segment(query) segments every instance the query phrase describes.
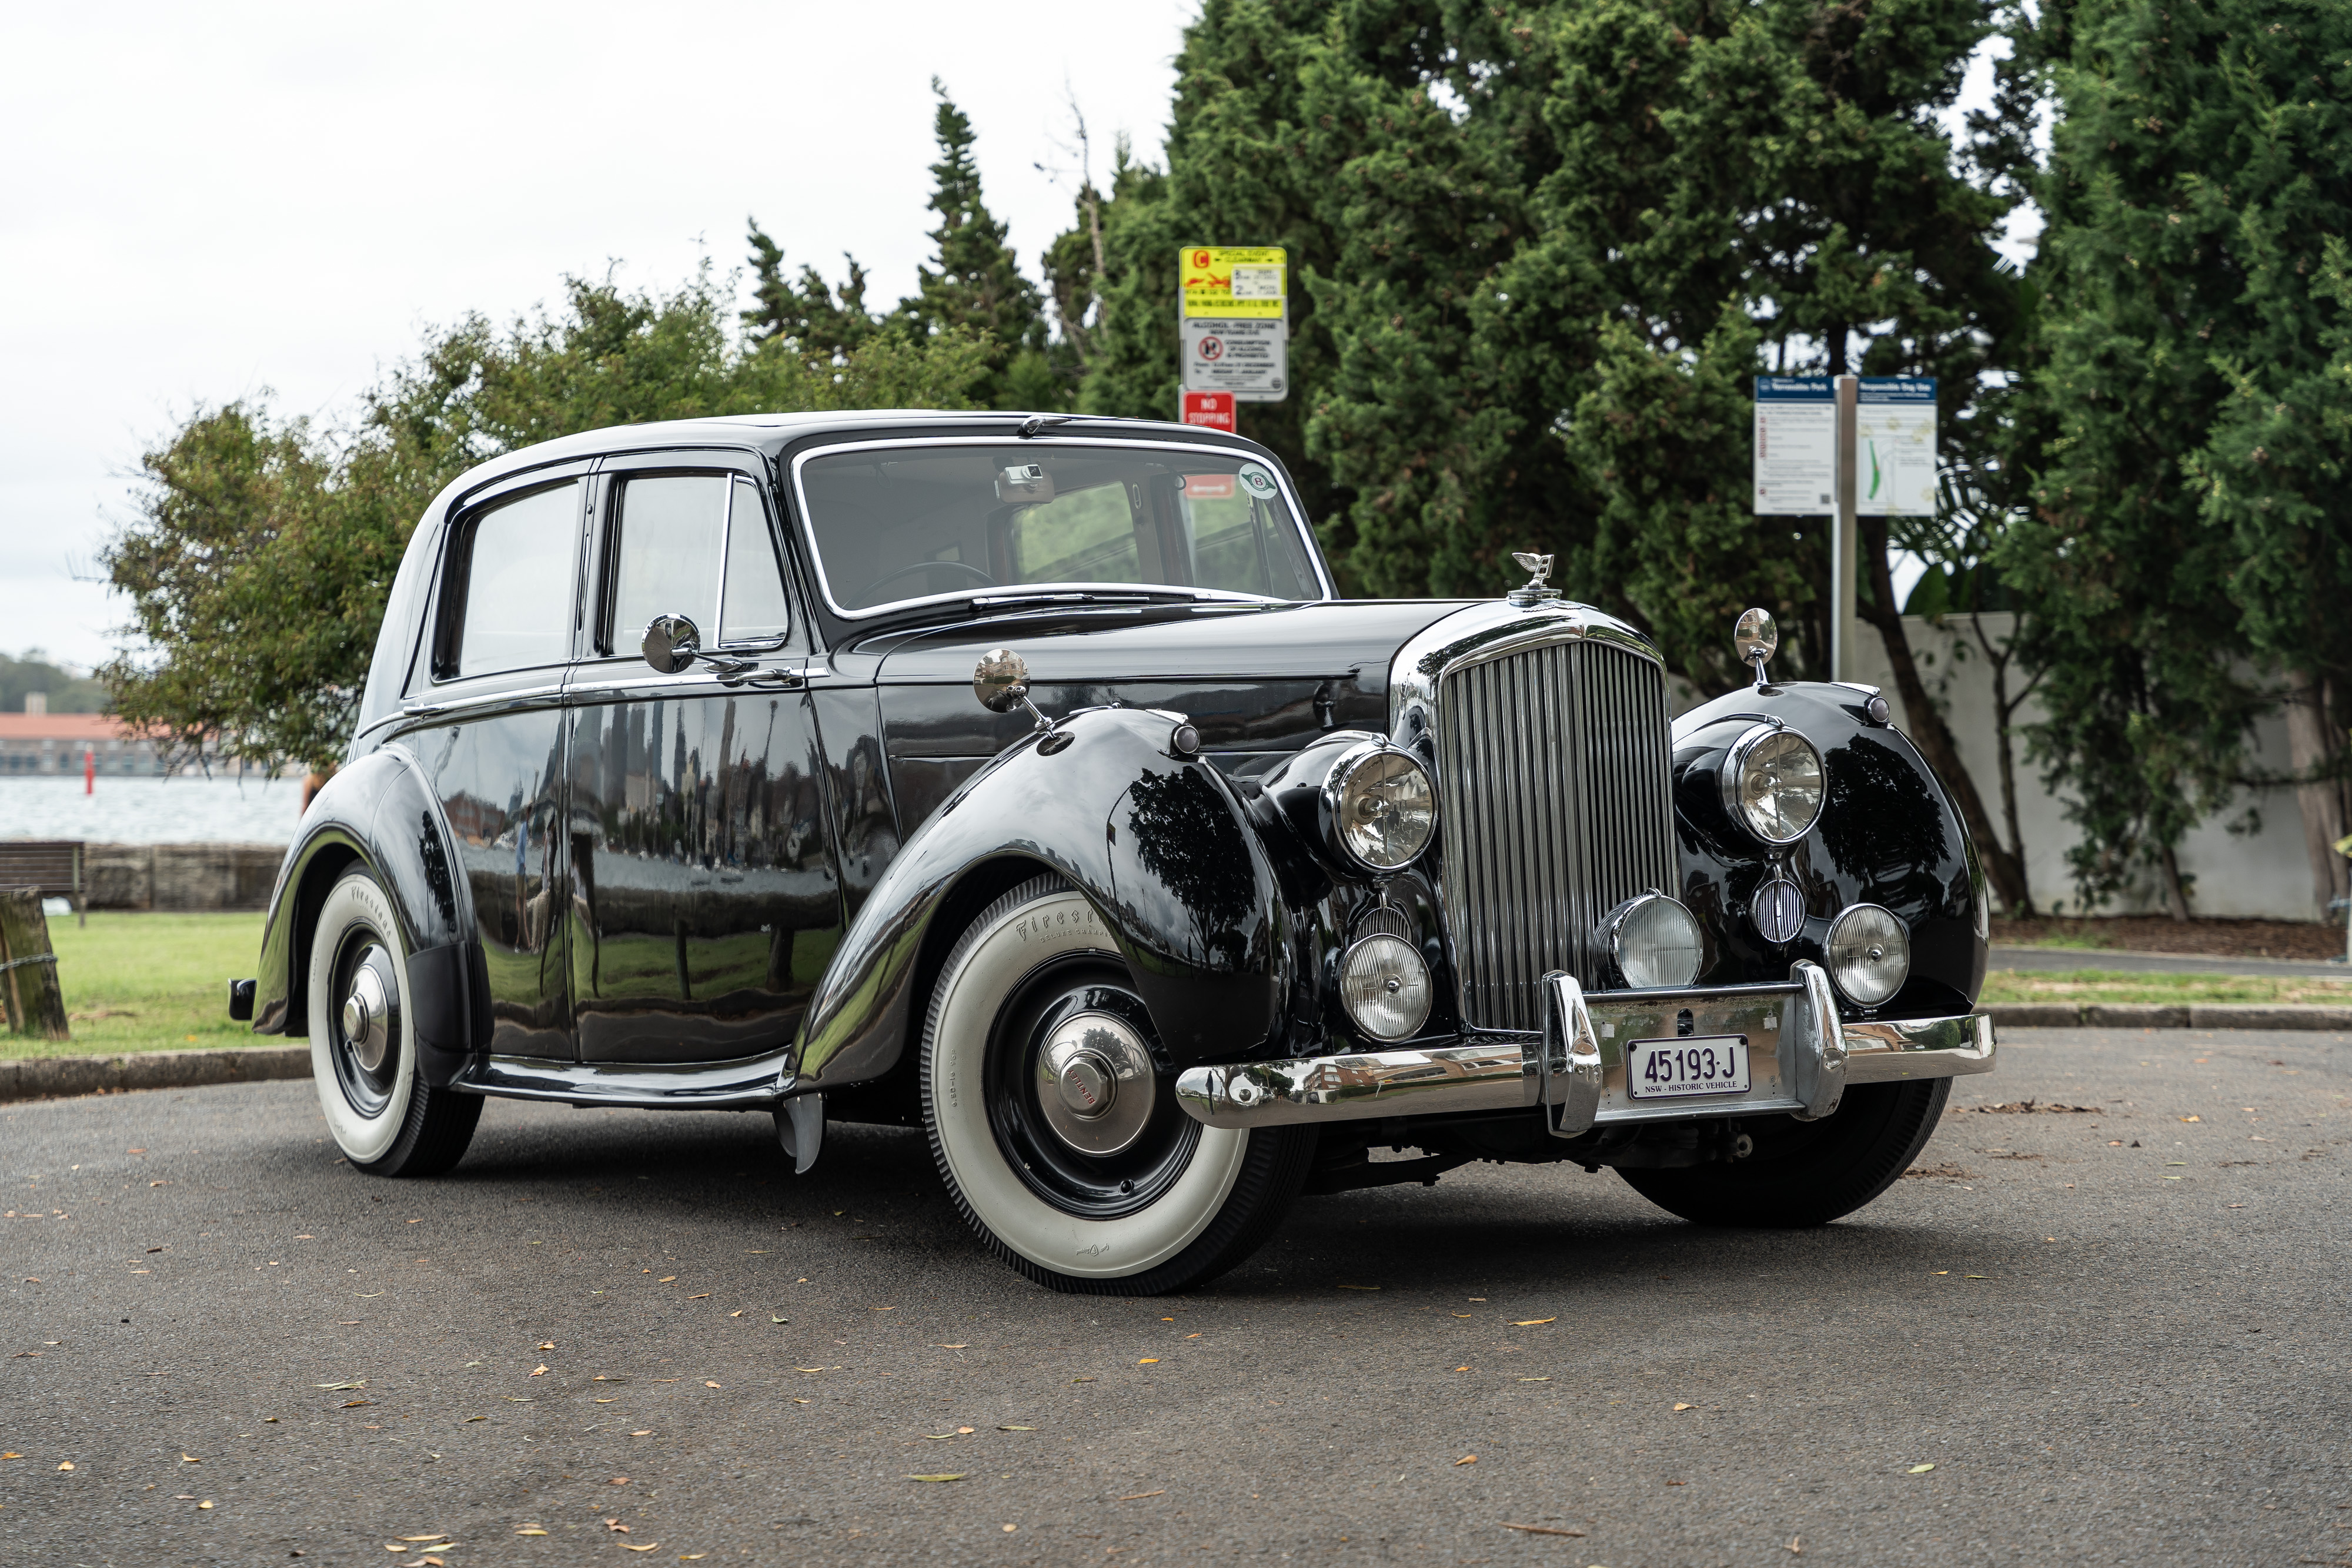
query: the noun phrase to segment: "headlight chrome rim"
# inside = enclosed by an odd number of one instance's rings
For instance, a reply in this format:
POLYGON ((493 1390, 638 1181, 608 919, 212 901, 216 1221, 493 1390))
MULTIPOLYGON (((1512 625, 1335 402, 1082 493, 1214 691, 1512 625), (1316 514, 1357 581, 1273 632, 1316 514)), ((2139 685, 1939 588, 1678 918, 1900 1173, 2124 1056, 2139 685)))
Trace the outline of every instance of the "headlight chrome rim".
MULTIPOLYGON (((1431 769, 1411 752, 1383 740, 1369 741, 1344 753, 1327 775, 1321 792, 1321 818, 1327 847, 1345 863, 1374 877, 1388 877, 1408 869, 1424 855, 1434 840, 1437 818, 1436 784, 1431 769), (1370 789, 1381 786, 1364 779, 1367 769, 1376 763, 1406 767, 1420 776, 1426 806, 1420 813, 1423 824, 1419 841, 1382 860, 1378 851, 1360 843, 1350 826, 1350 786, 1363 780, 1370 789)), ((1357 822, 1367 822, 1359 807, 1357 822)))
POLYGON ((1840 994, 1862 1008, 1875 1008, 1892 999, 1907 981, 1911 960, 1908 926, 1885 907, 1871 904, 1847 905, 1832 922, 1823 948, 1827 969, 1840 994))
POLYGON ((1426 1023, 1433 998, 1429 965, 1416 947, 1395 935, 1379 932, 1360 938, 1346 949, 1339 964, 1339 988, 1342 1006, 1352 1024, 1371 1038, 1388 1043, 1412 1038, 1426 1023))
POLYGON ((1604 925, 1604 943, 1609 956, 1619 976, 1631 989, 1675 989, 1692 985, 1705 967, 1705 933, 1696 916, 1678 899, 1651 891, 1627 901, 1610 915, 1604 925), (1643 929, 1662 918, 1670 920, 1677 914, 1688 935, 1689 971, 1677 976, 1654 969, 1658 949, 1655 946, 1636 959, 1629 959, 1629 935, 1638 938, 1643 929))
POLYGON ((1725 758, 1720 777, 1724 805, 1735 823, 1762 842, 1778 847, 1798 842, 1818 823, 1826 803, 1826 768, 1819 749, 1801 731, 1780 723, 1759 723, 1741 734, 1732 744, 1725 758), (1745 798, 1744 784, 1751 758, 1768 742, 1785 738, 1798 743, 1810 757, 1817 783, 1811 812, 1799 826, 1777 831, 1759 821, 1745 798))

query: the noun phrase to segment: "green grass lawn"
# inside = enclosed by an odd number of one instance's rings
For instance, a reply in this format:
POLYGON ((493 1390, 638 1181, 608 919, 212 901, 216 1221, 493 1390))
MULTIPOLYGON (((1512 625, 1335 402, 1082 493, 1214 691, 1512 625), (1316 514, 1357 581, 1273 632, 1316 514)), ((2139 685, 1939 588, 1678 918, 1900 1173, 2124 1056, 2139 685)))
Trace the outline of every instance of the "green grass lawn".
POLYGON ((0 1058, 278 1044, 226 1016, 226 982, 256 974, 264 918, 260 913, 211 914, 92 912, 85 928, 68 915, 48 918, 72 1038, 65 1042, 0 1033, 0 1058))
POLYGON ((2099 1003, 2318 1005, 2352 1005, 2352 977, 2258 977, 2188 973, 1994 969, 1988 974, 1980 1003, 2099 1003))

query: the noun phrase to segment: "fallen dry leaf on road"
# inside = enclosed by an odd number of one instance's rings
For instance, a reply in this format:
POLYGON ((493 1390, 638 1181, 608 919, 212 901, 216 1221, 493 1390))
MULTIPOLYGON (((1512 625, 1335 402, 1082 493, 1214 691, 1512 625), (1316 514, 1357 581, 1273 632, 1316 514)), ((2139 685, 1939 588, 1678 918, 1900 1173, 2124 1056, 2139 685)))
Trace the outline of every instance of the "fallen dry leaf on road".
POLYGON ((630 1478, 621 1476, 609 1479, 607 1484, 618 1486, 630 1484, 630 1478))
POLYGON ((551 1341, 539 1343, 536 1348, 541 1351, 548 1351, 557 1348, 556 1342, 551 1341))
POLYGON ((1556 1322, 1556 1317, 1549 1317, 1542 1319, 1515 1321, 1511 1326, 1538 1326, 1556 1322))
POLYGON ((652 1551, 657 1549, 660 1543, 656 1542, 639 1545, 625 1542, 619 1543, 623 1549, 640 1552, 652 1551))
POLYGON ((966 1473, 942 1473, 940 1474, 919 1474, 908 1475, 907 1479, 919 1482, 941 1483, 956 1481, 965 1479, 966 1473))
POLYGON ((744 1313, 744 1310, 739 1310, 727 1314, 730 1317, 735 1318, 740 1318, 744 1313))
POLYGON ((550 1533, 544 1527, 534 1523, 519 1526, 514 1533, 520 1536, 544 1536, 550 1533))
POLYGON ((1139 1361, 1138 1364, 1155 1364, 1159 1363, 1160 1358, 1144 1358, 1139 1361))
POLYGON ((688 1299, 695 1301, 709 1299, 712 1292, 706 1292, 691 1296, 688 1299))
POLYGON ((604 1521, 609 1531, 626 1533, 630 1532, 630 1527, 623 1523, 617 1518, 608 1518, 604 1521))
POLYGON ((527 1375, 536 1377, 547 1374, 549 1368, 545 1364, 541 1364, 527 1375))
POLYGON ((339 1383, 314 1385, 318 1388, 329 1391, 352 1391, 362 1388, 367 1385, 365 1379, 357 1379, 339 1383))
POLYGON ((1915 1475, 1926 1473, 1934 1470, 1937 1467, 1932 1463, 1924 1463, 1910 1467, 1906 1473, 1915 1475))
POLYGON ((652 1435, 651 1429, 640 1429, 630 1432, 630 1436, 635 1437, 641 1437, 652 1435))
POLYGON ((59 1463, 58 1471, 71 1471, 75 1469, 75 1464, 70 1460, 59 1463))
POLYGON ((373 1406, 375 1402, 370 1400, 361 1399, 342 1403, 340 1408, 350 1409, 365 1407, 373 1406))
POLYGON ((180 1456, 182 1462, 193 1464, 201 1463, 201 1459, 196 1457, 184 1453, 180 1456))
POLYGON ((937 1348, 951 1348, 956 1349, 968 1348, 968 1342, 961 1343, 940 1343, 937 1348))
POLYGON ((718 1383, 714 1381, 705 1380, 703 1385, 708 1388, 715 1389, 719 1389, 722 1386, 718 1383))
POLYGON ((667 1276, 662 1278, 656 1282, 674 1282, 677 1276, 667 1276))
POLYGON ((1801 1539, 1800 1536, 1792 1536, 1790 1542, 1787 1543, 1786 1548, 1791 1554, 1802 1555, 1801 1539))
POLYGON ((1131 1494, 1113 1500, 1135 1500, 1165 1495, 1166 1489, 1160 1489, 1155 1490, 1136 1494, 1131 1494))
MULTIPOLYGON (((1003 1431, 1034 1431, 1038 1429, 1032 1427, 1021 1426, 999 1426, 996 1429, 1003 1431)), ((12 1455, 7 1457, 16 1457, 12 1455)))
POLYGON ((487 1421, 487 1417, 483 1416, 472 1416, 465 1418, 464 1424, 487 1421))
POLYGON ((1673 1407, 1675 1411, 1679 1412, 1687 1410, 1696 1407, 1692 1404, 1685 1403, 1677 1403, 1673 1407))
POLYGON ((1477 1457, 1474 1453, 1455 1461, 1454 1466, 1457 1467, 1477 1463, 1477 1457))
POLYGON ((1502 1521, 1504 1528, 1532 1534, 1581 1538, 1586 1534, 1579 1530, 1502 1521))
POLYGON ((1203 1336, 1201 1332, 1183 1336, 1187 1340, 1196 1339, 1203 1336))

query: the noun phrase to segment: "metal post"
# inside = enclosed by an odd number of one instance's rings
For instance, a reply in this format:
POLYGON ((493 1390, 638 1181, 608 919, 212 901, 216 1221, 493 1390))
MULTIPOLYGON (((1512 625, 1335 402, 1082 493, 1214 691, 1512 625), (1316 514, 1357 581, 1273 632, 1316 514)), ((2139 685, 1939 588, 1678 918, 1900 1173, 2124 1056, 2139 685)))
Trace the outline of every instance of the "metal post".
POLYGON ((1836 437, 1836 516, 1833 523, 1831 622, 1831 679, 1852 680, 1856 628, 1858 549, 1857 511, 1858 376, 1846 375, 1835 377, 1836 437))

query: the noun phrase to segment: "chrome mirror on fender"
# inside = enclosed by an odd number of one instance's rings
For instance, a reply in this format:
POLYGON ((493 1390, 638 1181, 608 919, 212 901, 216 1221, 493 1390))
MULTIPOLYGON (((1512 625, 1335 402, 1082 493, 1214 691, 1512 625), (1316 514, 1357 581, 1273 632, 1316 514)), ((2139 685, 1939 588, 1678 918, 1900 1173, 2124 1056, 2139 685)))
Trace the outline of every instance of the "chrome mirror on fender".
POLYGON ((1029 672, 1024 659, 1013 650, 1001 648, 986 652, 978 663, 973 679, 974 695, 983 707, 993 713, 1007 714, 1018 706, 1027 709, 1040 729, 1050 729, 1052 725, 1029 699, 1029 672))
POLYGON ((649 622, 641 645, 642 654, 650 667, 660 674, 676 674, 688 668, 700 653, 698 627, 688 618, 678 614, 656 616, 649 622))
POLYGON ((1778 650, 1779 639, 1776 623, 1769 612, 1760 608, 1749 608, 1738 617, 1735 626, 1735 646, 1740 660, 1754 666, 1756 673, 1756 685, 1761 687, 1767 684, 1766 664, 1778 650))

